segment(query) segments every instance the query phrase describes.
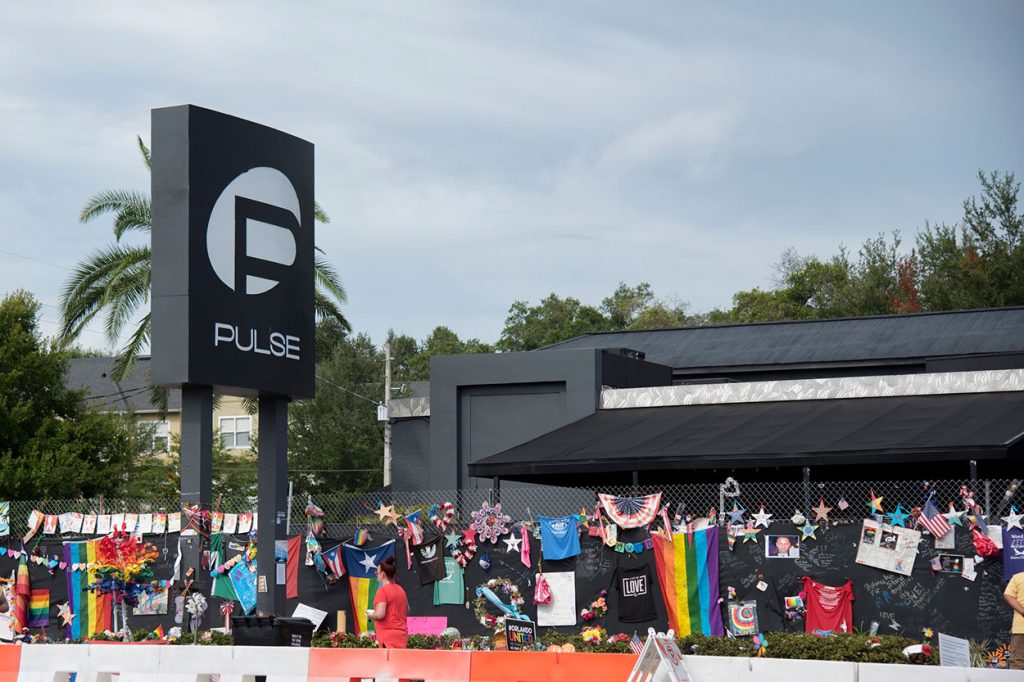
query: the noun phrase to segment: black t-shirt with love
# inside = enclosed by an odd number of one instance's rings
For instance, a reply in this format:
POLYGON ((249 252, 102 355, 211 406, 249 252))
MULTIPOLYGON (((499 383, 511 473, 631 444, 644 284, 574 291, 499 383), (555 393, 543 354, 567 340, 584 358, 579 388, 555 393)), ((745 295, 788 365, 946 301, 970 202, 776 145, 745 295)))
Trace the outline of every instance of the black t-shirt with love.
POLYGON ((633 568, 618 567, 613 576, 613 582, 619 597, 619 622, 642 622, 654 620, 656 616, 651 570, 649 563, 639 567, 633 568))

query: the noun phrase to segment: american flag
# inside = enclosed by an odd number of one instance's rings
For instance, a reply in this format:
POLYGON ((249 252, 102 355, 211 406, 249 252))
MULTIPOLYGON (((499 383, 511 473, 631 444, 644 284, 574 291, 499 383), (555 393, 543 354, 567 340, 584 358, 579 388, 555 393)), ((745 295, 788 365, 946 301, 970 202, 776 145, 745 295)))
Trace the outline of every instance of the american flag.
POLYGON ((345 573, 342 557, 341 547, 340 543, 339 545, 330 550, 324 551, 322 557, 329 570, 333 573, 335 577, 341 578, 345 573))
POLYGON ((643 644, 635 631, 629 645, 632 652, 639 655, 643 649, 643 644))
POLYGON ((951 527, 946 519, 939 511, 930 497, 923 506, 921 514, 918 518, 918 524, 927 529, 931 534, 937 538, 943 536, 951 530, 951 527))

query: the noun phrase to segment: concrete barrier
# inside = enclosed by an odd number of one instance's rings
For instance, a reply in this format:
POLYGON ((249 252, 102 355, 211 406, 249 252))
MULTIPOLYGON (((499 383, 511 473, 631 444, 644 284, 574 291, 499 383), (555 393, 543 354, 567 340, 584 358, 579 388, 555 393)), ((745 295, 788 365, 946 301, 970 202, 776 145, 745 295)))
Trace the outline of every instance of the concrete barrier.
MULTIPOLYGON (((532 652, 487 652, 363 649, 312 649, 281 647, 94 645, 0 645, 0 682, 63 682, 76 672, 76 682, 126 682, 212 682, 211 676, 219 675, 220 682, 255 682, 256 675, 267 675, 267 682, 347 682, 369 678, 397 680, 420 679, 430 682, 594 682, 625 680, 637 659, 636 655, 532 652)), ((754 658, 687 656, 684 661, 695 682, 1024 682, 1024 672, 982 669, 754 658)))

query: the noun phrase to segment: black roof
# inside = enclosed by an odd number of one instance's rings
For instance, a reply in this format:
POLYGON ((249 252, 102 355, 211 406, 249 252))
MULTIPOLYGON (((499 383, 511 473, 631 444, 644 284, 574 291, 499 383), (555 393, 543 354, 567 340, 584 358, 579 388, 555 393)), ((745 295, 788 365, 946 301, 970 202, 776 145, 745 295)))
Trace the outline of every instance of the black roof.
POLYGON ((1024 392, 993 393, 702 405, 603 410, 533 440, 468 465, 470 476, 524 479, 563 477, 589 471, 613 472, 884 464, 1009 458, 1024 449, 1024 392))
MULTIPOLYGON (((114 359, 110 357, 87 357, 69 359, 65 383, 68 388, 86 391, 86 405, 105 411, 132 411, 137 412, 152 411, 156 409, 150 400, 149 373, 150 358, 146 357, 139 358, 132 373, 123 381, 117 383, 111 378, 114 359)), ((168 396, 168 410, 173 412, 181 410, 181 395, 179 390, 171 389, 168 396)))
POLYGON ((645 353, 647 361, 670 366, 676 369, 891 361, 1024 352, 1024 307, 821 320, 793 321, 654 330, 606 332, 584 335, 540 350, 579 348, 627 348, 645 353))

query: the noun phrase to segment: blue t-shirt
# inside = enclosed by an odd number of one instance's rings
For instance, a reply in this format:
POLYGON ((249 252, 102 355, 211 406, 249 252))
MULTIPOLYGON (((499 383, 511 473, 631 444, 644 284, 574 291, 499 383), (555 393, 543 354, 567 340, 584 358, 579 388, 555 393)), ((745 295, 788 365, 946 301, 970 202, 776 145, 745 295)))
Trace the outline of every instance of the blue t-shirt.
POLYGON ((543 558, 547 560, 558 560, 572 557, 581 553, 577 528, 579 519, 575 516, 568 516, 553 518, 539 516, 540 522, 543 558))

